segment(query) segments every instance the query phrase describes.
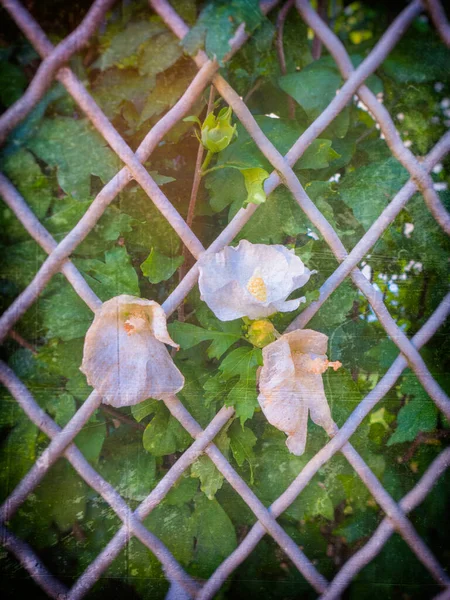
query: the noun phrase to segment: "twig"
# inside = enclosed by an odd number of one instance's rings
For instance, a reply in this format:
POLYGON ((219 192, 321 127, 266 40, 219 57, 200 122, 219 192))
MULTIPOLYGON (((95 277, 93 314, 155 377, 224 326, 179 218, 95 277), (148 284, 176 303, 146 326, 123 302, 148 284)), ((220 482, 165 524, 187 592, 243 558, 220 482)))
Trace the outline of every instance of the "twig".
POLYGON ((107 405, 101 404, 99 409, 106 414, 121 422, 141 431, 145 431, 146 426, 136 421, 132 418, 122 413, 118 410, 112 407, 107 405))
MULTIPOLYGON (((203 146, 200 142, 197 155, 193 182, 191 192, 186 222, 189 228, 192 227, 199 188, 201 180, 203 174, 202 169, 204 150, 203 146)), ((184 262, 179 269, 179 281, 182 281, 187 271, 187 262, 189 258, 189 253, 185 245, 183 251, 184 262)), ((214 101, 215 89, 213 85, 211 85, 207 109, 207 115, 211 112, 214 101)), ((184 309, 184 303, 181 303, 178 309, 178 320, 182 322, 185 320, 184 309)))
MULTIPOLYGON (((312 56, 314 60, 318 60, 320 58, 322 49, 322 43, 319 37, 315 33, 312 45, 312 56)), ((328 9, 328 0, 318 0, 318 14, 326 24, 327 23, 328 9)))
MULTIPOLYGON (((284 24, 290 9, 291 9, 294 4, 294 0, 288 0, 279 11, 276 24, 277 33, 276 40, 276 48, 281 72, 284 76, 287 72, 287 69, 283 44, 283 38, 284 24)), ((295 103, 292 97, 288 95, 288 113, 291 120, 295 119, 295 103)))
POLYGON ((9 335, 10 338, 12 339, 21 346, 29 350, 35 355, 37 354, 36 348, 29 342, 23 338, 23 337, 14 330, 10 330, 9 335))
POLYGON ((247 93, 242 100, 246 103, 248 103, 249 98, 253 95, 253 93, 257 91, 261 86, 263 82, 262 78, 258 78, 254 84, 247 93))
POLYGON ((426 443, 431 443, 440 439, 445 438, 450 436, 450 430, 443 429, 437 431, 432 434, 428 434, 424 432, 419 432, 419 433, 407 451, 402 458, 401 461, 403 463, 407 462, 412 459, 417 449, 421 444, 426 443))

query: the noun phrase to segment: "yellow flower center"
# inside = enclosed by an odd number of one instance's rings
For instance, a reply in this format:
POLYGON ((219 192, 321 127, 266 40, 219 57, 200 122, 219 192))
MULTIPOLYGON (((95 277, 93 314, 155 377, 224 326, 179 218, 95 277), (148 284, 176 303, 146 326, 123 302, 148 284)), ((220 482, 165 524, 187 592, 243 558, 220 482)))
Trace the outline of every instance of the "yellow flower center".
POLYGON ((252 276, 248 282, 247 289, 254 298, 261 302, 265 302, 267 299, 267 289, 263 279, 259 276, 252 276))

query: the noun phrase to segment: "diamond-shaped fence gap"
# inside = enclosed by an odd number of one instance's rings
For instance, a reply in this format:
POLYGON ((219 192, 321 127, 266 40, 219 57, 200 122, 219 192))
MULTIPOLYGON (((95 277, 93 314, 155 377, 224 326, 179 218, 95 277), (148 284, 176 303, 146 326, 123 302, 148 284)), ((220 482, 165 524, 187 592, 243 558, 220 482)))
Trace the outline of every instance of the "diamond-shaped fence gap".
MULTIPOLYGON (((403 29, 421 9, 419 2, 413 2, 398 18, 369 56, 345 85, 335 99, 316 121, 300 138, 288 155, 288 159, 296 161, 295 155, 305 150, 307 145, 331 122, 344 106, 357 88, 385 57, 401 36, 403 29), (347 99, 342 96, 344 90, 348 95, 347 99)), ((356 429, 363 418, 396 380, 407 363, 404 357, 400 356, 375 388, 361 403, 343 426, 340 432, 335 435, 334 439, 321 450, 309 462, 296 480, 275 504, 280 513, 296 497, 320 466, 326 462, 327 458, 331 457, 356 429)), ((323 234, 339 258, 344 258, 346 253, 335 233, 320 213, 315 208, 299 184, 294 174, 286 168, 285 160, 278 154, 255 124, 253 118, 239 98, 233 97, 234 92, 220 77, 216 76, 214 82, 219 91, 233 108, 238 116, 262 150, 268 152, 267 158, 281 172, 302 207, 311 213, 313 223, 323 226, 323 234)), ((441 569, 427 548, 417 538, 411 525, 397 506, 381 486, 369 469, 352 447, 348 444, 342 448, 345 455, 385 510, 391 514, 397 528, 401 530, 422 560, 434 574, 437 579, 445 579, 441 569)), ((420 356, 414 352, 413 344, 422 345, 436 330, 448 313, 449 305, 447 297, 417 335, 413 339, 412 344, 404 337, 399 344, 401 350, 407 356, 422 382, 440 407, 446 408, 447 400, 440 389, 426 370, 419 372, 423 366, 420 356)), ((138 181, 141 174, 145 181, 144 189, 150 182, 134 162, 134 158, 123 144, 123 140, 117 136, 91 99, 86 99, 81 92, 79 101, 94 122, 97 116, 100 120, 100 129, 103 134, 106 129, 108 141, 130 167, 132 173, 138 181)), ((228 479, 234 482, 234 487, 246 500, 269 529, 274 528, 275 522, 267 518, 267 511, 251 498, 252 493, 223 457, 215 454, 215 447, 211 446, 206 451, 211 457, 211 449, 216 462, 225 460, 225 464, 220 464, 228 479)), ((224 577, 226 572, 230 573, 239 562, 243 560, 248 549, 248 539, 259 526, 259 522, 237 550, 223 564, 216 574, 221 573, 216 584, 212 581, 203 588, 200 597, 209 597, 213 592, 211 584, 217 588, 224 577)), ((381 322, 391 336, 398 336, 400 331, 388 313, 382 301, 367 288, 367 283, 360 278, 355 282, 368 297, 374 307, 381 322)), ((229 226, 221 233, 209 250, 216 250, 232 240, 257 208, 253 207, 239 213, 229 226)), ((185 115, 183 101, 194 88, 190 86, 182 99, 158 123, 152 130, 154 137, 149 134, 147 148, 153 144, 162 130, 173 125, 172 118, 185 115), (157 126, 162 123, 160 130, 157 126)), ((182 283, 171 296, 166 304, 168 312, 172 311, 196 282, 198 269, 195 265, 182 283)), ((198 79, 199 87, 204 87, 217 68, 212 62, 207 60, 203 53, 199 53, 197 59, 205 63, 198 79), (203 69, 209 76, 204 77, 203 69)), ((189 414, 184 414, 185 409, 175 400, 167 402, 173 413, 188 429, 196 426, 189 414)), ((175 22, 176 33, 183 37, 183 23, 165 2, 155 2, 155 9, 165 10, 166 20, 175 22)), ((186 583, 177 566, 169 561, 173 568, 169 569, 167 561, 167 548, 161 548, 168 576, 172 581, 181 579, 184 585, 186 583)), ((234 49, 247 38, 241 25, 231 45, 234 49)), ((270 192, 280 181, 275 172, 266 183, 266 191, 270 192)), ((24 25, 24 10, 16 3, 10 0, 6 4, 11 5, 24 25)), ((172 211, 155 189, 152 189, 161 205, 163 214, 172 211)), ((77 239, 72 239, 73 248, 68 243, 65 249, 67 257, 77 245, 77 239)), ((77 597, 88 589, 78 585, 78 589, 72 590, 72 596, 77 597)), ((55 271, 60 267, 58 263, 65 259, 64 253, 60 251, 60 256, 55 261, 55 271)), ((35 297, 46 282, 41 281, 34 291, 35 297)), ((98 575, 92 572, 88 587, 94 582, 98 575)), ((226 416, 225 422, 233 414, 233 409, 226 409, 232 412, 226 416)), ((123 186, 129 180, 127 175, 123 177, 123 186)), ((97 218, 102 214, 107 202, 98 213, 97 218)), ((278 532, 275 527, 276 538, 284 533, 278 532)), ((306 561, 306 568, 311 569, 312 565, 306 561)), ((179 223, 184 235, 187 230, 179 223)), ((27 301, 31 303, 35 299, 30 297, 27 301)), ((183 455, 173 468, 183 459, 183 455)), ((259 538, 265 533, 262 527, 262 532, 259 538)), ((188 100, 195 101, 195 97, 188 100)), ((190 464, 187 460, 186 468, 190 464)), ((304 560, 301 556, 300 564, 304 560)), ((438 214, 438 219, 443 216, 438 214)), ((269 3, 271 7, 275 3, 269 3)), ((95 219, 91 226, 95 225, 95 219)))

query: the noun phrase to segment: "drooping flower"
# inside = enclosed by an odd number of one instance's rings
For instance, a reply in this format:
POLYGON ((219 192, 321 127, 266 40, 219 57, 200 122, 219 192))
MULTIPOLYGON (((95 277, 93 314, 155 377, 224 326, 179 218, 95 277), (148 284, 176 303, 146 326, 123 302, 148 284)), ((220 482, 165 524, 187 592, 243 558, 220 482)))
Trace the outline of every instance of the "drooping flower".
POLYGON ((252 319, 266 317, 277 312, 287 312, 295 310, 305 299, 286 300, 291 292, 304 285, 309 279, 311 272, 295 254, 293 250, 289 250, 281 245, 254 244, 242 239, 236 248, 228 246, 218 253, 204 255, 199 262, 199 285, 201 297, 220 320, 227 321, 246 316, 252 319))
POLYGON ((103 402, 117 407, 134 405, 148 398, 162 399, 179 391, 184 386, 184 378, 175 365, 165 345, 177 346, 170 337, 167 330, 165 313, 161 306, 156 302, 128 295, 121 295, 105 302, 96 312, 93 322, 86 334, 81 371, 86 375, 88 383, 103 397, 103 402))
POLYGON ((326 357, 328 336, 312 330, 297 330, 284 335, 263 349, 263 364, 259 377, 259 392, 258 400, 262 410, 268 420, 273 426, 287 434, 286 444, 292 454, 302 455, 306 446, 308 411, 313 422, 322 427, 331 435, 335 427, 325 394, 322 378, 322 374, 330 367, 336 370, 342 365, 339 361, 331 362, 326 357))

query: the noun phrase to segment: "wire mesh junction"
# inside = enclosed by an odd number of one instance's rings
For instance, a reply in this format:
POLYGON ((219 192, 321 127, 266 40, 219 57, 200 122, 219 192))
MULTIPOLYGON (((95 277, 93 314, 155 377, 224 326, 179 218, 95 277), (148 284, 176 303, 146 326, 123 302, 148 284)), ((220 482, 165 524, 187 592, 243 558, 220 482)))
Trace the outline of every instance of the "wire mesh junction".
MULTIPOLYGON (((295 1, 300 15, 333 56, 345 82, 331 103, 300 137, 284 158, 265 136, 241 98, 217 72, 219 65, 200 51, 194 59, 200 70, 178 102, 154 125, 134 154, 71 70, 64 64, 85 44, 101 22, 114 0, 96 0, 80 25, 56 48, 18 0, 2 0, 3 5, 43 59, 25 94, 0 117, 0 141, 30 112, 54 80, 59 80, 125 165, 103 188, 75 227, 58 245, 7 178, 0 174, 0 194, 33 238, 49 254, 32 281, 0 318, 0 340, 4 340, 13 326, 37 298, 53 275, 61 271, 79 296, 94 311, 102 304, 68 257, 93 228, 107 207, 132 178, 139 183, 197 260, 204 252, 216 252, 232 241, 258 207, 254 204, 240 211, 206 250, 143 166, 159 142, 188 111, 211 82, 275 169, 264 184, 268 196, 281 183, 287 186, 303 211, 325 239, 340 265, 320 288, 320 298, 305 309, 287 329, 303 328, 348 275, 369 302, 384 329, 401 351, 390 368, 340 429, 336 428, 329 441, 306 465, 294 481, 270 507, 266 509, 212 441, 234 413, 234 409, 222 407, 204 431, 175 395, 165 402, 171 413, 195 440, 134 512, 109 483, 98 474, 72 442, 102 401, 95 390, 63 430, 38 405, 25 386, 7 365, 0 362, 0 379, 30 418, 52 441, 0 509, 2 541, 50 597, 76 599, 84 596, 134 535, 159 559, 170 582, 185 597, 211 599, 228 577, 250 553, 264 535, 269 533, 322 598, 337 598, 354 578, 380 551, 393 532, 397 531, 444 590, 438 598, 450 598, 450 579, 405 515, 421 503, 450 463, 450 448, 441 452, 416 485, 398 504, 394 501, 349 441, 361 422, 394 385, 407 365, 412 369, 438 408, 450 419, 450 400, 433 378, 419 352, 447 318, 450 308, 450 293, 411 340, 397 327, 380 294, 356 267, 418 190, 440 226, 450 234, 450 217, 437 196, 429 172, 450 150, 450 132, 445 135, 420 163, 404 145, 389 114, 364 83, 390 53, 414 18, 427 9, 444 43, 450 46, 450 26, 438 0, 414 0, 399 14, 366 59, 355 70, 343 45, 305 0, 295 1), (409 171, 410 178, 349 254, 334 230, 307 195, 292 169, 302 154, 356 94, 375 118, 395 158, 409 171), (56 461, 64 455, 82 478, 109 504, 123 522, 119 531, 69 590, 52 576, 31 548, 6 529, 10 519, 56 461), (203 586, 190 577, 160 540, 143 525, 142 521, 163 499, 178 479, 203 452, 207 455, 256 516, 257 521, 242 542, 203 586), (369 541, 347 561, 331 583, 324 578, 276 520, 301 493, 318 470, 340 450, 386 515, 369 541)), ((174 312, 197 282, 198 268, 196 263, 162 305, 168 315, 174 312)), ((150 0, 150 5, 179 39, 185 36, 189 29, 166 0, 150 0)), ((249 38, 241 25, 230 43, 229 59, 249 38)), ((273 0, 260 4, 265 14, 279 3, 273 0)), ((289 0, 283 8, 285 14, 295 3, 289 0)))

